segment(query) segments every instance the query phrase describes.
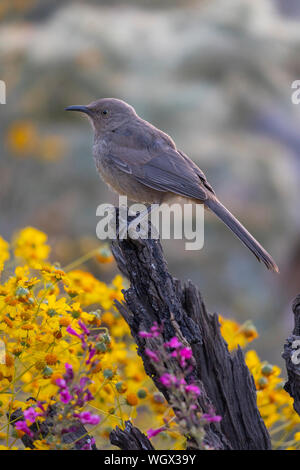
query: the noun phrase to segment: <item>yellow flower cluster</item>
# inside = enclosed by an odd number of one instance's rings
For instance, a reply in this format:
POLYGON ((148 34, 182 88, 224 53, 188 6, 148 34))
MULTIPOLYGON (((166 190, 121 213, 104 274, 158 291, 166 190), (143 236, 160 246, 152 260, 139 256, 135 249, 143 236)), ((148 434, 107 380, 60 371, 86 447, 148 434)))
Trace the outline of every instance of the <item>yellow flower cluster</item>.
MULTIPOLYGON (((0 445, 3 438, 8 448, 14 444, 12 429, 7 426, 7 416, 20 407, 24 411, 28 406, 27 398, 32 397, 50 404, 58 391, 57 380, 63 377, 66 363, 70 364, 75 372, 82 371, 82 359, 83 355, 81 341, 75 336, 70 335, 67 330, 71 328, 79 333, 78 321, 84 323, 94 336, 102 338, 95 341, 95 366, 87 372, 92 380, 89 388, 94 398, 87 406, 102 418, 93 435, 99 448, 109 448, 109 433, 116 425, 123 426, 126 419, 135 419, 145 429, 162 424, 173 416, 161 394, 157 392, 144 370, 142 362, 138 355, 127 324, 121 317, 114 307, 114 301, 123 299, 123 278, 117 275, 108 286, 90 273, 80 269, 65 271, 58 266, 47 261, 50 250, 45 233, 28 226, 14 236, 11 245, 12 256, 2 272, 0 287, 0 338, 5 346, 4 362, 0 364, 0 445)), ((9 244, 0 238, 0 259, 3 265, 9 258, 9 244)), ((171 433, 160 438, 166 442, 163 446, 179 446, 176 440, 178 436, 171 433)), ((37 449, 49 448, 48 443, 41 440, 35 443, 37 449)), ((102 248, 93 254, 97 260, 100 253, 103 257, 102 248)))
POLYGON ((4 264, 9 258, 9 245, 0 235, 0 274, 3 269, 4 265, 4 264))
POLYGON ((17 233, 13 240, 14 254, 16 258, 21 258, 21 261, 25 262, 28 266, 32 267, 41 266, 37 263, 45 261, 48 257, 50 250, 49 246, 46 244, 47 240, 47 235, 44 233, 31 227, 27 227, 17 233))
MULTIPOLYGON (((22 431, 15 432, 12 427, 7 425, 7 420, 17 408, 26 410, 28 406, 28 397, 51 405, 60 392, 57 383, 65 374, 65 364, 69 364, 76 374, 86 373, 91 381, 89 389, 94 398, 77 411, 87 410, 101 417, 101 421, 91 431, 99 448, 104 449, 110 448, 109 433, 117 425, 123 427, 126 419, 132 419, 144 432, 150 428, 157 428, 168 424, 168 432, 162 432, 154 438, 156 448, 183 449, 185 444, 183 438, 176 431, 173 412, 145 373, 141 359, 138 355, 127 324, 114 307, 114 300, 123 300, 124 281, 121 276, 116 276, 109 285, 96 278, 92 273, 79 269, 80 262, 71 263, 76 269, 64 270, 48 261, 49 249, 46 234, 28 226, 14 236, 10 245, 0 237, 0 339, 5 350, 2 359, 0 347, 0 449, 22 448, 20 441, 22 431), (69 331, 80 333, 80 323, 90 330, 89 340, 94 350, 94 355, 87 367, 81 340, 69 331)), ((266 424, 277 440, 274 445, 281 448, 297 448, 300 439, 299 418, 293 410, 292 401, 282 387, 279 368, 260 361, 255 352, 250 350, 246 356, 248 365, 255 379, 259 409, 266 424)), ((242 326, 231 320, 220 317, 222 333, 231 350, 239 344, 244 347, 258 335, 252 324, 246 323, 242 326)), ((51 449, 51 443, 40 437, 34 444, 36 449, 51 449)), ((99 262, 103 254, 103 247, 98 252, 93 250, 93 255, 99 262)), ((105 252, 105 263, 111 254, 105 252)))
MULTIPOLYGON (((36 126, 30 121, 18 121, 13 123, 9 129, 6 140, 7 146, 12 154, 19 157, 33 157, 45 160, 52 161, 61 157, 65 151, 66 142, 58 135, 53 134, 42 136, 39 132, 36 126)), ((1 7, 0 9, 0 17, 1 15, 1 7)))
MULTIPOLYGON (((285 449, 290 448, 300 448, 296 441, 300 441, 300 433, 296 431, 300 429, 300 418, 293 408, 293 400, 283 388, 284 380, 281 376, 280 378, 281 370, 277 365, 272 365, 265 361, 261 361, 254 350, 248 350, 245 356, 247 365, 254 378, 257 391, 257 401, 260 413, 273 439, 273 444, 275 448, 285 449), (292 434, 295 433, 294 439, 292 434)), ((254 339, 258 336, 255 328, 251 322, 247 322, 243 325, 240 325, 233 320, 226 319, 219 317, 222 334, 227 343, 230 351, 239 345, 244 348, 254 339)))

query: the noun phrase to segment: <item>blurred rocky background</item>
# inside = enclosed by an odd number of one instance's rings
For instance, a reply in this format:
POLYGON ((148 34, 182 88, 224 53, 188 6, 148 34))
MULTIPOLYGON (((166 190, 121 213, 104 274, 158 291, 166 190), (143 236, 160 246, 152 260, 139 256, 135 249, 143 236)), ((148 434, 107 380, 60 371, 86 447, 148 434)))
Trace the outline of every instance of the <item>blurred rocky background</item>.
MULTIPOLYGON (((73 104, 86 104, 100 97, 118 97, 131 103, 140 115, 169 133, 180 148, 199 164, 225 204, 270 251, 281 268, 280 277, 268 272, 214 216, 206 215, 204 249, 199 252, 184 251, 184 241, 164 241, 164 247, 171 272, 182 279, 191 279, 199 285, 210 309, 243 322, 252 318, 260 334, 255 346, 259 353, 272 363, 279 362, 283 342, 292 325, 290 301, 300 290, 300 217, 299 213, 300 139, 300 107, 291 103, 292 82, 300 78, 300 9, 298 0, 170 0, 134 1, 0 0, 0 77, 7 85, 7 105, 0 105, 1 124, 0 187, 0 234, 7 239, 19 228, 30 224, 48 233, 53 248, 52 257, 64 266, 96 245, 96 207, 103 202, 117 202, 116 196, 109 192, 96 174, 91 152, 92 131, 85 117, 64 112, 64 107, 73 104)), ((90 261, 88 267, 105 280, 110 279, 115 268, 90 261)))

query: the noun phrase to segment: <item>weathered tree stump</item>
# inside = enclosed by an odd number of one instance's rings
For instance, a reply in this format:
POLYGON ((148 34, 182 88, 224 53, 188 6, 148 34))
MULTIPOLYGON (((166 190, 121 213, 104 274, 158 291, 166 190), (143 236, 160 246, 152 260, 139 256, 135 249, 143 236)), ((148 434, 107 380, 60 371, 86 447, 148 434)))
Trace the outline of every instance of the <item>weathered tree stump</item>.
POLYGON ((220 423, 212 423, 206 426, 205 443, 216 449, 237 449, 242 450, 271 448, 270 438, 256 404, 256 391, 254 381, 245 363, 243 351, 239 348, 231 354, 221 334, 217 314, 210 315, 207 311, 200 292, 191 282, 184 284, 172 277, 167 268, 160 242, 156 240, 133 240, 129 238, 125 240, 117 240, 112 243, 112 250, 120 270, 130 280, 130 288, 124 292, 125 303, 116 303, 117 308, 128 324, 138 347, 138 353, 142 358, 146 372, 153 380, 155 384, 168 401, 168 390, 161 383, 149 358, 145 352, 146 342, 139 335, 140 331, 150 329, 155 322, 163 326, 163 341, 169 341, 171 337, 177 336, 191 347, 196 364, 196 378, 202 392, 198 399, 203 413, 209 413, 212 409, 223 418, 220 423))
POLYGON ((296 412, 300 415, 300 294, 294 300, 292 309, 294 314, 294 327, 292 335, 288 337, 284 345, 284 350, 282 356, 285 359, 288 376, 288 380, 285 384, 284 388, 290 395, 294 400, 294 408, 296 412))
POLYGON ((142 433, 138 428, 134 427, 130 421, 126 421, 124 431, 117 426, 110 434, 110 440, 112 444, 118 447, 122 450, 155 450, 147 436, 142 433))

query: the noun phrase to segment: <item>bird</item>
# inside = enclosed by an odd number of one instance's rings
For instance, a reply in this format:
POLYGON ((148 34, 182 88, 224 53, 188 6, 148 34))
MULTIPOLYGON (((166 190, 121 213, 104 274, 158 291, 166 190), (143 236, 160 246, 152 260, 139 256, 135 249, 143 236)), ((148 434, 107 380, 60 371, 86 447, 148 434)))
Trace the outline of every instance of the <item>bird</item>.
POLYGON ((102 98, 85 105, 74 105, 66 107, 65 110, 84 113, 88 118, 94 130, 93 154, 97 170, 105 183, 112 189, 121 195, 126 196, 132 201, 150 205, 167 203, 177 195, 199 204, 204 204, 204 207, 214 213, 267 268, 272 271, 279 273, 279 269, 272 257, 228 209, 221 203, 202 170, 186 155, 176 147, 175 143, 169 135, 140 117, 132 106, 122 100, 115 98, 102 98))

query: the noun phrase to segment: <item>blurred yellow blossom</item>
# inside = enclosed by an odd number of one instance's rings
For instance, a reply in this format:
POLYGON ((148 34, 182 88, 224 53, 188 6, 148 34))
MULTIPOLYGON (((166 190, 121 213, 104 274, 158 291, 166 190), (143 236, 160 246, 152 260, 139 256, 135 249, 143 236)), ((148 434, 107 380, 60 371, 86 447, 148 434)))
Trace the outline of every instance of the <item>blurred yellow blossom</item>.
POLYGON ((21 258, 30 266, 34 267, 38 264, 36 263, 47 259, 50 251, 50 247, 46 244, 47 240, 47 235, 44 233, 36 229, 31 227, 27 227, 19 231, 15 236, 13 240, 14 252, 15 256, 21 258))
POLYGON ((19 157, 32 157, 50 161, 55 160, 60 157, 65 153, 67 144, 61 136, 57 135, 41 135, 36 125, 30 121, 18 121, 13 123, 8 130, 6 140, 9 150, 15 155, 19 157))
POLYGON ((221 327, 221 331, 222 335, 227 343, 230 350, 235 349, 239 345, 243 348, 250 342, 254 340, 258 335, 255 327, 250 320, 241 325, 235 321, 230 319, 225 319, 221 316, 219 316, 219 320, 221 327))
POLYGON ((35 126, 31 122, 23 121, 19 121, 12 124, 8 132, 7 137, 7 143, 10 150, 20 156, 29 154, 34 153, 38 140, 37 131, 35 126))
POLYGON ((4 264, 9 258, 9 245, 0 235, 0 272, 3 270, 4 264))

